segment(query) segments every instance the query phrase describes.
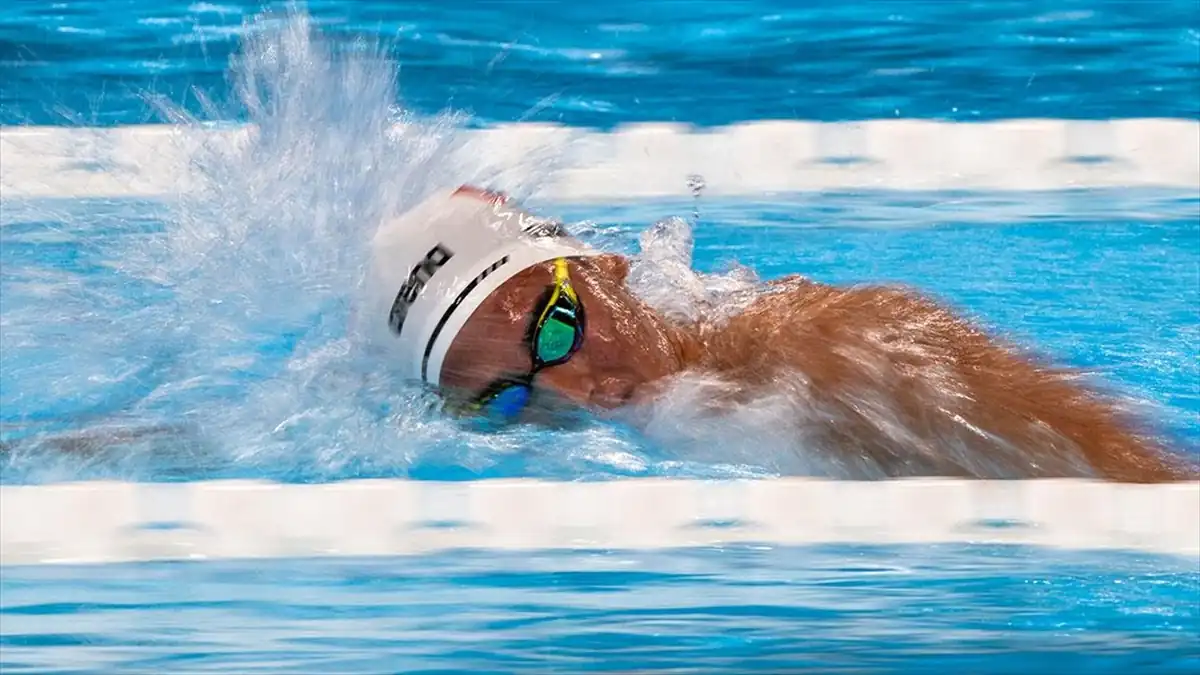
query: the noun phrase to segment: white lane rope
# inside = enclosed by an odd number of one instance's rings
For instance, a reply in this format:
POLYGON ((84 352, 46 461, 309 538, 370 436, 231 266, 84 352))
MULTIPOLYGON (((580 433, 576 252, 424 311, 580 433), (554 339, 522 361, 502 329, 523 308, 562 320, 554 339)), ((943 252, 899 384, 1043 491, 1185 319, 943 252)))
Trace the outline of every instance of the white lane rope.
MULTIPOLYGON (((859 122, 756 121, 709 129, 662 123, 630 125, 606 132, 542 124, 511 124, 463 133, 464 164, 501 176, 495 188, 541 183, 533 197, 569 201, 688 196, 689 177, 703 175, 705 194, 719 196, 842 190, 930 190, 1033 191, 1117 187, 1149 187, 1200 190, 1200 121, 1184 119, 1135 119, 1091 121, 1032 119, 967 124, 912 120, 870 120, 859 122), (543 183, 534 173, 544 168, 529 157, 552 157, 555 168, 543 183)), ((109 128, 11 127, 0 129, 0 198, 161 197, 194 187, 196 178, 188 173, 188 156, 201 140, 234 146, 249 127, 189 128, 147 125, 109 128)))
POLYGON ((1200 483, 1136 485, 1077 480, 986 481, 922 479, 858 482, 784 478, 737 481, 670 479, 629 479, 601 482, 559 482, 532 480, 487 480, 451 483, 404 480, 359 480, 320 484, 283 484, 247 481, 171 483, 90 482, 0 487, 0 561, 2 565, 327 556, 394 556, 465 548, 495 550, 599 549, 658 549, 729 544, 804 545, 831 543, 890 544, 964 543, 1013 544, 1072 549, 1118 549, 1192 557, 1200 564, 1200 483))

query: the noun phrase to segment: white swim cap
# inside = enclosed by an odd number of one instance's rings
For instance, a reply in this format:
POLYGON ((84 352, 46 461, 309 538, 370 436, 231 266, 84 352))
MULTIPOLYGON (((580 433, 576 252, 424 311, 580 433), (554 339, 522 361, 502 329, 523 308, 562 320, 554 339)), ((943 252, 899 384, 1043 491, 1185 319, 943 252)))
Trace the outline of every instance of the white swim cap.
POLYGON ((504 196, 465 186, 451 193, 441 192, 397 218, 381 225, 372 241, 370 269, 366 281, 368 330, 383 347, 402 376, 438 385, 444 357, 458 333, 483 301, 507 280, 533 265, 560 257, 591 256, 601 252, 564 237, 560 224, 530 215, 509 202, 504 196))

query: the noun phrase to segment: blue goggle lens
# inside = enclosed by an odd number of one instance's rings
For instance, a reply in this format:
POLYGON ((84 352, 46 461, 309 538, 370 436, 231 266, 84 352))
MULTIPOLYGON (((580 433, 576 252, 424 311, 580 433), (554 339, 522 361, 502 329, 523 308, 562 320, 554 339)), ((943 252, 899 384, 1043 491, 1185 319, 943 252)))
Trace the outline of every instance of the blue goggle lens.
POLYGON ((489 399, 482 407, 483 411, 490 416, 497 416, 505 418, 513 418, 520 414, 528 403, 531 396, 531 391, 529 387, 524 385, 512 384, 501 390, 489 399))

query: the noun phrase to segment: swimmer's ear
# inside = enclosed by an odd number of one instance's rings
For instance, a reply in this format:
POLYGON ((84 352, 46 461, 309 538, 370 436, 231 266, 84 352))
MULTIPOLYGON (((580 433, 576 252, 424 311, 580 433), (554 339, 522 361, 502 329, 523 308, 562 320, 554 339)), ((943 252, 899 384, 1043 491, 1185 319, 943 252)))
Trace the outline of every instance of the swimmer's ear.
POLYGON ((629 273, 629 265, 628 261, 625 257, 614 254, 604 254, 587 259, 598 273, 604 277, 619 284, 624 284, 629 273))

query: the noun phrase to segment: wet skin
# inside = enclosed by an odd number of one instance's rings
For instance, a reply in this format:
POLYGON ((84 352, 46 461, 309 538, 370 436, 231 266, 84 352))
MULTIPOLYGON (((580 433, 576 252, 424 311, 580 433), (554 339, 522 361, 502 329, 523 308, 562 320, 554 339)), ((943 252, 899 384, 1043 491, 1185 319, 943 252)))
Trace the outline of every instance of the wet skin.
MULTIPOLYGON (((1048 363, 988 335, 947 308, 915 292, 893 287, 839 288, 792 276, 766 285, 760 297, 731 321, 673 324, 632 295, 625 284, 629 263, 616 255, 571 260, 570 276, 587 314, 585 342, 570 361, 539 373, 536 388, 593 409, 610 409, 651 399, 673 376, 687 371, 717 375, 728 385, 713 406, 737 406, 769 391, 788 390, 806 414, 805 440, 870 459, 889 476, 929 475, 1006 478, 1089 476, 1129 482, 1157 482, 1197 477, 1197 472, 1163 447, 1135 418, 1122 411, 1120 400, 1084 383, 1077 373, 1048 363), (985 457, 987 469, 965 457, 985 457)), ((529 372, 530 355, 524 338, 553 272, 549 262, 522 272, 496 291, 476 310, 448 352, 441 377, 450 399, 470 399, 500 375, 529 372)))
MULTIPOLYGON (((759 297, 732 320, 673 323, 636 298, 627 288, 628 261, 616 255, 570 260, 570 276, 587 316, 584 345, 568 362, 540 372, 535 388, 589 410, 604 411, 651 401, 678 375, 689 372, 717 376, 725 385, 713 395, 708 407, 715 415, 774 392, 787 392, 805 436, 797 442, 870 462, 888 476, 934 475, 978 478, 1091 477, 1133 482, 1158 482, 1200 478, 1196 465, 1174 453, 1116 398, 1085 382, 1081 376, 990 336, 959 315, 917 292, 893 287, 833 287, 796 276, 765 284, 759 297)), ((441 373, 444 392, 450 400, 469 400, 499 376, 527 373, 531 364, 526 331, 553 276, 551 262, 525 270, 500 287, 475 311, 450 348, 441 373)), ((40 444, 87 455, 130 441, 184 435, 184 429, 85 430, 41 439, 40 444)), ((0 443, 0 454, 12 450, 0 443)))

